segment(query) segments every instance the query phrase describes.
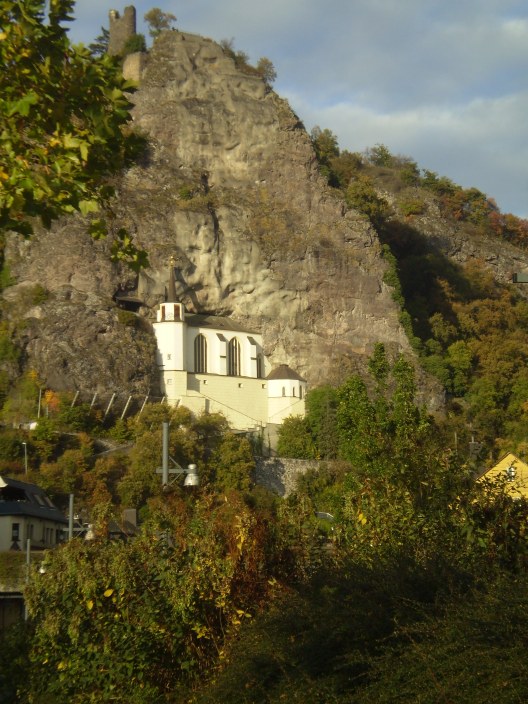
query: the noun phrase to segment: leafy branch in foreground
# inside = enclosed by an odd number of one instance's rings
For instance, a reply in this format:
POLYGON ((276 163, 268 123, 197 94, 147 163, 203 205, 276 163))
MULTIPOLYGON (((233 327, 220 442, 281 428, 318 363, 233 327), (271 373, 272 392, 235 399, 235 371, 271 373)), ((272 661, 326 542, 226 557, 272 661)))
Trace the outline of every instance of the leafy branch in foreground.
MULTIPOLYGON (((118 63, 106 55, 94 58, 84 46, 71 46, 64 23, 72 20, 73 0, 54 0, 45 19, 45 0, 0 0, 0 15, 3 19, 0 35, 0 221, 0 230, 12 230, 28 237, 32 233, 34 220, 38 219, 47 228, 61 215, 79 212, 84 216, 97 215, 99 225, 94 226, 100 236, 107 233, 102 216, 114 193, 107 178, 122 169, 138 154, 138 139, 129 128, 130 104, 126 94, 135 88, 122 77, 118 63)), ((125 259, 136 269, 144 265, 146 256, 129 242, 122 250, 117 239, 116 257, 125 259)))

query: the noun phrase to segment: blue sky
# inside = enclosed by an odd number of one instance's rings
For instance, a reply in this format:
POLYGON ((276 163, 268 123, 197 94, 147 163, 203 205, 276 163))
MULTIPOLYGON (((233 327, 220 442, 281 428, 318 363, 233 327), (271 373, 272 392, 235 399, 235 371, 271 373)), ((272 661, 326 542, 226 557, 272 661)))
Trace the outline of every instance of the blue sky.
MULTIPOLYGON (((500 210, 528 218, 528 2, 515 0, 265 0, 164 0, 135 3, 139 32, 148 33, 141 18, 154 5, 177 16, 176 28, 217 39, 234 39, 234 48, 245 51, 253 64, 264 55, 274 63, 278 76, 273 88, 288 101, 309 131, 316 125, 334 131, 341 148, 359 152, 380 142, 393 153, 413 157, 421 167, 447 177, 464 187, 476 187, 497 201, 500 210)), ((121 5, 95 0, 77 0, 74 22, 70 31, 71 40, 89 43, 107 23, 110 8, 122 12, 126 3, 121 5)))

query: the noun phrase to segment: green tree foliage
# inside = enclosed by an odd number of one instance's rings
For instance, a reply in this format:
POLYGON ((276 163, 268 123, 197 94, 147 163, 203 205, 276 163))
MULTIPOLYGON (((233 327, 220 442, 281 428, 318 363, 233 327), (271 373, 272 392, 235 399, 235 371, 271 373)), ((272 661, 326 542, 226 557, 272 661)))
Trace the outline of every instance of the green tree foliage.
POLYGON ((385 704, 411 701, 432 704, 442 701, 455 701, 459 704, 471 704, 493 701, 497 692, 501 691, 501 700, 512 704, 524 700, 528 695, 528 673, 522 656, 528 588, 525 574, 515 577, 505 576, 450 603, 443 614, 424 618, 411 625, 406 625, 398 629, 392 645, 375 661, 370 683, 356 700, 362 704, 385 704))
POLYGON ((19 425, 33 421, 37 418, 38 409, 39 389, 40 387, 38 377, 34 372, 30 371, 20 378, 10 391, 2 409, 2 417, 4 421, 15 425, 19 425))
POLYGON ((339 156, 339 152, 338 141, 336 135, 326 128, 322 130, 319 126, 315 126, 311 132, 311 139, 322 174, 327 178, 330 185, 337 185, 337 181, 332 171, 331 164, 332 159, 339 156))
MULTIPOLYGON (((132 87, 125 82, 115 61, 105 55, 95 58, 83 46, 71 46, 63 23, 71 20, 73 0, 57 0, 51 4, 46 20, 44 0, 1 0, 0 9, 3 20, 0 38, 0 149, 2 156, 0 167, 0 230, 13 230, 26 235, 31 234, 33 218, 39 218, 46 228, 61 215, 76 212, 97 217, 90 228, 94 237, 104 236, 108 230, 102 214, 107 210, 112 191, 107 178, 125 166, 137 150, 138 141, 128 129, 130 104, 124 92, 132 87)), ((146 262, 145 254, 136 249, 126 231, 115 232, 114 256, 139 267, 146 262)))
POLYGON ((307 419, 299 416, 289 416, 284 420, 279 429, 277 449, 279 456, 303 459, 312 459, 315 455, 315 449, 312 435, 310 431, 307 419))
POLYGON ((255 463, 250 442, 247 438, 238 436, 232 433, 227 433, 222 438, 215 449, 208 463, 208 479, 217 491, 237 490, 243 492, 248 492, 253 484, 252 475, 255 469, 255 463))
POLYGON ((394 165, 394 158, 387 146, 383 144, 376 144, 375 146, 366 150, 366 157, 369 162, 375 166, 382 167, 390 167, 394 165))
POLYGON ((306 420, 318 458, 333 459, 337 457, 338 443, 336 415, 338 400, 336 387, 325 385, 312 389, 307 393, 305 402, 306 410, 306 420))
POLYGON ((156 38, 162 31, 171 29, 177 20, 176 16, 171 13, 164 12, 159 8, 151 8, 144 16, 144 21, 149 25, 149 33, 152 38, 156 38))
POLYGON ((257 514, 234 494, 217 501, 211 497, 202 497, 192 504, 170 496, 152 509, 150 522, 142 536, 127 543, 97 542, 92 546, 76 540, 46 556, 46 574, 33 576, 28 594, 28 602, 34 629, 30 652, 30 669, 26 682, 26 692, 33 700, 61 702, 112 701, 120 700, 145 704, 163 700, 184 678, 193 678, 211 666, 222 650, 226 635, 237 631, 254 599, 266 593, 271 575, 268 553, 272 543, 257 514))
POLYGON ((414 404, 416 391, 413 368, 401 355, 389 368, 383 346, 379 343, 369 366, 375 383, 373 391, 369 393, 365 382, 358 376, 351 377, 338 391, 337 424, 340 442, 340 455, 351 463, 357 475, 390 482, 394 489, 399 486, 404 495, 408 495, 411 504, 422 504, 435 493, 437 484, 445 470, 443 455, 435 438, 437 434, 430 418, 414 404))
POLYGON ((390 209, 386 200, 377 193, 373 180, 368 176, 360 174, 350 182, 345 192, 345 200, 348 206, 357 210, 366 216, 375 227, 380 227, 390 213, 390 209))
POLYGON ((335 183, 342 189, 346 189, 352 179, 356 176, 358 172, 363 166, 362 160, 359 154, 343 150, 336 156, 330 156, 329 163, 332 174, 331 181, 335 183))
POLYGON ((138 52, 144 52, 147 50, 145 36, 139 33, 136 33, 126 41, 123 51, 123 56, 138 52))
POLYGON ((101 33, 95 38, 94 42, 90 43, 88 47, 90 51, 93 56, 100 56, 106 54, 108 50, 110 33, 108 29, 104 27, 101 27, 101 33))
POLYGON ((276 81, 277 75, 275 68, 271 60, 266 57, 261 57, 258 62, 256 68, 257 71, 261 76, 267 85, 270 86, 276 81))

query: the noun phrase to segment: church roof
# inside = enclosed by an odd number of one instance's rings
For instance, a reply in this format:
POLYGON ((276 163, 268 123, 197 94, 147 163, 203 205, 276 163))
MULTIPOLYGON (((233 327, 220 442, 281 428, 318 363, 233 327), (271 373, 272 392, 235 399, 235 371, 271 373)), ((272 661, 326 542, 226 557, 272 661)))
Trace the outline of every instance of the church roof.
POLYGON ((258 334, 255 330, 250 329, 228 317, 187 313, 185 317, 185 322, 191 327, 196 327, 211 328, 229 331, 238 332, 258 334))
POLYGON ((267 377, 268 380, 285 380, 283 379, 305 381, 305 379, 292 369, 286 364, 281 364, 270 372, 267 377))

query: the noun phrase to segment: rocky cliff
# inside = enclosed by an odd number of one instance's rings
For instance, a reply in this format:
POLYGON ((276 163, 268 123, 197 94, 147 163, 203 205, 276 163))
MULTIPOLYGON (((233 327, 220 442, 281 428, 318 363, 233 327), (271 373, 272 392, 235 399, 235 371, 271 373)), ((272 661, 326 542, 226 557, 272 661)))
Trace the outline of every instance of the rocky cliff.
MULTIPOLYGON (((199 36, 172 31, 162 33, 141 67, 140 89, 133 95, 135 127, 148 137, 149 148, 142 161, 118 178, 115 208, 117 224, 126 226, 149 255, 151 266, 137 277, 108 260, 108 243, 92 243, 80 218, 61 221, 50 233, 40 233, 28 242, 12 237, 5 252, 15 282, 4 294, 11 318, 25 320, 19 332, 27 367, 35 368, 51 387, 90 391, 157 392, 151 326, 156 304, 164 298, 169 257, 174 255, 178 264, 177 291, 189 311, 228 315, 262 331, 266 352, 273 365, 285 362, 303 374, 312 386, 325 381, 338 381, 351 371, 361 370, 376 341, 381 341, 393 352, 412 353, 399 321, 399 312, 383 279, 386 268, 377 236, 364 217, 347 207, 320 175, 311 142, 300 120, 258 75, 240 71, 217 43, 199 36), (138 310, 138 318, 116 306, 116 298, 138 310)), ((445 231, 435 232, 434 218, 428 218, 429 236, 448 240, 443 246, 461 252, 466 245, 445 231)), ((438 398, 433 391, 428 399, 433 407, 438 398)))

